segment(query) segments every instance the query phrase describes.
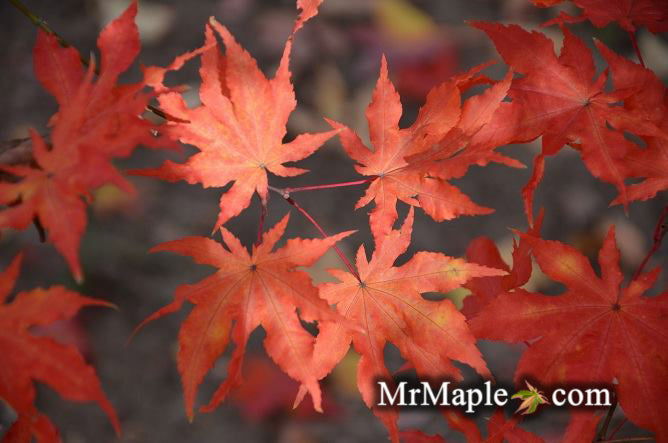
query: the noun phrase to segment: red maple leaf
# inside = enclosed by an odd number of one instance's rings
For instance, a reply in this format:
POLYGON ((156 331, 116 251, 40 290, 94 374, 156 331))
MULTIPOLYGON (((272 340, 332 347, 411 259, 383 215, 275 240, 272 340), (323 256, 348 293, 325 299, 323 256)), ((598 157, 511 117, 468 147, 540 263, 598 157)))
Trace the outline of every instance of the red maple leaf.
POLYGON ((668 291, 656 297, 642 296, 655 282, 659 269, 643 274, 622 288, 623 276, 619 268, 619 252, 615 244, 614 226, 610 228, 599 255, 601 278, 595 273, 586 257, 573 248, 555 241, 548 241, 526 234, 520 234, 523 241, 531 245, 534 257, 544 273, 567 287, 567 291, 558 296, 546 296, 519 289, 502 294, 485 306, 469 323, 477 337, 511 342, 534 341, 521 357, 515 376, 516 382, 528 377, 546 385, 552 384, 595 383, 612 384, 615 379, 620 404, 630 420, 642 427, 653 430, 659 439, 667 437, 668 387, 666 380, 668 361, 664 350, 668 348, 668 291))
MULTIPOLYGON (((545 25, 556 23, 576 23, 588 19, 598 28, 602 28, 615 21, 625 30, 632 33, 636 31, 636 26, 645 26, 653 33, 668 32, 668 4, 663 0, 572 0, 576 5, 583 10, 582 15, 574 17, 562 11, 557 18, 548 21, 545 25)), ((551 0, 532 0, 537 6, 548 7, 560 2, 551 0)))
MULTIPOLYGON (((655 124, 664 134, 668 134, 668 92, 662 81, 650 70, 625 58, 620 56, 601 44, 597 43, 599 50, 607 62, 613 74, 617 89, 624 91, 633 91, 632 95, 625 94, 624 107, 630 111, 643 116, 643 118, 655 124)), ((644 178, 641 182, 628 185, 627 190, 628 201, 652 199, 658 192, 668 189, 668 139, 664 136, 655 137, 646 136, 642 138, 646 144, 645 149, 632 151, 624 161, 628 177, 644 178)), ((621 203, 621 195, 613 203, 621 203)))
POLYGON ((516 162, 493 153, 488 145, 471 150, 465 149, 476 134, 490 119, 506 94, 510 81, 510 75, 484 93, 469 99, 462 108, 461 93, 469 87, 490 80, 477 76, 483 65, 445 82, 431 90, 414 123, 409 128, 399 129, 402 107, 398 93, 389 79, 386 60, 383 56, 378 81, 366 113, 373 150, 367 148, 352 130, 336 122, 330 121, 331 126, 342 130, 339 134, 346 153, 357 162, 356 169, 360 174, 373 178, 365 194, 357 203, 356 208, 364 207, 374 200, 375 205, 369 218, 374 235, 388 235, 397 217, 396 203, 400 200, 412 206, 420 207, 435 221, 449 220, 462 215, 490 214, 493 210, 477 205, 447 180, 463 176, 472 164, 484 164, 494 159, 517 167, 516 162))
POLYGON ((93 82, 94 63, 85 71, 77 51, 70 47, 61 47, 55 36, 39 31, 34 51, 34 66, 37 77, 43 85, 58 101, 59 110, 51 119, 52 130, 49 144, 35 132, 31 132, 35 166, 0 166, 1 170, 16 177, 17 181, 0 183, 0 204, 10 206, 0 212, 0 227, 6 228, 25 229, 36 217, 48 234, 48 239, 65 258, 75 278, 81 282, 82 272, 78 257, 79 244, 86 225, 86 213, 83 198, 90 198, 90 191, 108 182, 132 193, 133 188, 112 164, 111 159, 127 156, 141 143, 151 146, 157 144, 151 135, 152 124, 140 117, 151 96, 141 92, 145 84, 116 85, 117 77, 130 66, 139 51, 139 36, 134 20, 138 6, 134 1, 123 14, 103 29, 98 39, 102 60, 99 77, 93 82))
MULTIPOLYGON (((184 163, 165 162, 160 168, 135 171, 139 175, 151 176, 170 181, 184 180, 192 184, 198 183, 205 187, 224 187, 233 182, 232 187, 220 197, 220 211, 214 230, 247 208, 255 191, 266 205, 268 190, 268 172, 284 177, 291 177, 308 172, 300 168, 285 166, 285 162, 294 162, 310 156, 326 141, 334 135, 336 131, 313 134, 302 134, 290 142, 284 143, 288 118, 297 105, 288 67, 292 44, 292 35, 286 44, 276 75, 271 79, 266 78, 251 55, 241 47, 227 29, 212 18, 206 28, 204 47, 178 57, 166 68, 151 67, 147 70, 152 86, 161 93, 159 100, 161 107, 182 121, 168 122, 167 132, 174 138, 196 147, 200 150, 184 163), (201 105, 190 109, 179 92, 169 92, 162 82, 167 71, 180 69, 184 63, 197 55, 201 55, 200 75, 202 80, 200 91, 201 105), (220 52, 213 30, 223 39, 226 50, 224 55, 220 52)), ((295 30, 299 29, 305 20, 315 14, 318 2, 305 2, 302 15, 295 25, 295 30)))
POLYGON ((596 72, 591 52, 580 39, 564 28, 564 43, 559 58, 555 54, 552 42, 542 33, 526 31, 518 26, 476 22, 474 26, 486 32, 494 42, 498 51, 509 66, 524 77, 514 79, 509 94, 512 101, 490 126, 497 130, 501 126, 506 128, 500 131, 514 142, 526 142, 542 135, 543 152, 536 159, 533 176, 523 192, 527 215, 531 222, 533 193, 542 178, 545 156, 556 154, 567 143, 579 150, 587 167, 593 175, 602 180, 614 184, 621 194, 620 199, 625 204, 629 203, 624 180, 627 176, 624 159, 640 147, 624 137, 624 130, 639 136, 665 136, 644 114, 617 105, 633 94, 633 89, 616 89, 610 93, 604 90, 607 79, 607 71, 595 78, 596 72))
POLYGON ((114 409, 103 392, 94 369, 87 364, 75 346, 62 344, 48 337, 31 335, 31 327, 49 325, 60 320, 72 318, 83 306, 113 306, 106 302, 82 296, 63 287, 55 286, 48 289, 36 289, 18 293, 11 303, 6 302, 20 270, 21 256, 17 256, 9 268, 0 274, 0 353, 2 360, 0 367, 0 399, 4 399, 19 415, 2 442, 9 443, 29 442, 33 437, 42 442, 60 442, 57 430, 47 417, 38 411, 34 404, 36 395, 34 381, 47 384, 64 398, 75 402, 96 402, 108 416, 117 434, 120 434, 120 425, 114 409))
MULTIPOLYGON (((491 376, 475 344, 475 339, 466 326, 465 318, 449 300, 436 302, 424 299, 421 294, 427 292, 446 292, 461 286, 473 277, 501 275, 506 272, 481 266, 433 252, 418 252, 403 266, 393 266, 397 257, 406 251, 410 243, 413 220, 412 207, 401 229, 392 231, 386 236, 376 235, 376 248, 369 262, 363 245, 358 249, 356 263, 359 277, 337 269, 329 272, 341 282, 324 284, 320 288, 320 294, 331 304, 336 304, 338 312, 360 328, 359 332, 339 323, 327 323, 320 327, 316 342, 313 363, 319 378, 325 377, 345 355, 352 344, 361 357, 358 368, 358 387, 367 406, 372 407, 375 397, 375 379, 391 379, 390 374, 384 363, 383 352, 387 342, 394 344, 409 363, 424 377, 449 377, 459 380, 463 377, 450 360, 456 360, 467 364, 484 376, 491 376)), ((393 440, 398 440, 397 415, 395 411, 386 409, 373 409, 375 413, 388 428, 393 440)))
POLYGON ((315 409, 321 412, 321 398, 316 369, 308 364, 312 356, 314 337, 300 325, 300 319, 309 322, 320 320, 322 325, 340 318, 319 296, 307 273, 296 268, 302 266, 310 266, 338 241, 353 232, 347 232, 322 239, 289 239, 284 247, 272 251, 284 232, 289 218, 287 214, 278 224, 263 235, 261 243, 248 251, 226 228, 221 228, 224 245, 205 237, 190 237, 157 245, 152 251, 168 251, 188 256, 197 262, 218 268, 216 273, 195 284, 178 286, 173 302, 157 311, 141 323, 138 329, 149 322, 180 309, 186 300, 195 306, 182 324, 179 334, 178 369, 182 380, 187 416, 192 419, 197 389, 206 374, 225 350, 231 338, 236 346, 229 365, 227 377, 202 411, 211 411, 224 400, 231 388, 242 383, 242 365, 248 336, 260 325, 266 332, 265 349, 274 362, 287 374, 304 385, 312 396, 315 409))

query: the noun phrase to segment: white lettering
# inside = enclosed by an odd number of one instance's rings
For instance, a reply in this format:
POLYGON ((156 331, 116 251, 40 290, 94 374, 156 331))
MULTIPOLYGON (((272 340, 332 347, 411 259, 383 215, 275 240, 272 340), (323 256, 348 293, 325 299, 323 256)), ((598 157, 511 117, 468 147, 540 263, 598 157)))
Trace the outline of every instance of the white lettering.
POLYGON ((483 400, 483 392, 478 389, 467 389, 467 404, 466 413, 473 413, 475 407, 481 404, 483 400))
POLYGON ((607 389, 588 389, 584 392, 586 392, 587 400, 585 404, 587 406, 611 406, 610 395, 610 391, 607 389), (595 402, 594 403, 593 398, 595 398, 595 402))
POLYGON ((379 381, 378 384, 380 387, 380 400, 377 406, 395 406, 393 405, 401 406, 405 406, 405 386, 408 382, 400 382, 395 391, 393 396, 391 395, 387 383, 383 381, 379 381), (384 401, 386 396, 389 400, 389 404, 384 401), (396 404, 397 396, 399 397, 399 402, 396 404))
POLYGON ((464 390, 458 388, 453 391, 454 395, 453 398, 452 405, 457 406, 464 406, 466 405, 466 401, 465 394, 464 390))
POLYGON ((505 389, 501 389, 494 392, 494 404, 498 406, 503 406, 507 404, 508 400, 508 393, 505 389))
POLYGON ((414 388, 409 390, 410 396, 410 401, 408 405, 409 406, 417 406, 416 395, 418 395, 421 391, 421 389, 419 388, 414 388))
POLYGON ((577 389, 574 389, 569 391, 568 396, 568 401, 570 406, 578 406, 582 405, 584 399, 584 395, 581 391, 577 389), (577 395, 578 401, 574 400, 574 394, 577 395))
POLYGON ((565 390, 563 389, 556 389, 552 394, 552 403, 556 406, 563 406, 565 403, 565 390), (562 400, 561 400, 556 396, 561 395, 562 400))
POLYGON ((423 399, 422 406, 432 406, 439 405, 439 397, 443 396, 440 402, 440 406, 448 406, 448 387, 451 382, 445 382, 441 384, 442 385, 435 396, 431 386, 428 382, 421 382, 422 385, 425 392, 423 399), (428 397, 431 402, 430 404, 428 401, 428 397))

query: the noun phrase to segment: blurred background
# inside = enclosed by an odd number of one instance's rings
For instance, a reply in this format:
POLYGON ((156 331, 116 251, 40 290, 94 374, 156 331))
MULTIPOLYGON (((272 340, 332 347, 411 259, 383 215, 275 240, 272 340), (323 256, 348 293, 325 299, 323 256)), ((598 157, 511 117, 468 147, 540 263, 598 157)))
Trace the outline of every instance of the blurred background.
MULTIPOLYGON (((350 353, 324 383, 325 414, 314 413, 308 400, 297 410, 290 408, 298 387, 263 354, 261 329, 252 334, 245 367, 247 383, 213 413, 196 415, 193 424, 187 423, 175 361, 177 331, 188 309, 150 324, 125 346, 132 330, 143 318, 170 301, 178 284, 195 282, 212 271, 177 255, 146 253, 155 244, 191 235, 208 235, 215 221, 220 190, 134 177, 137 196, 127 196, 111 186, 99 189, 90 208, 88 227, 82 242, 81 255, 86 281, 80 288, 75 285, 63 260, 50 244, 41 244, 36 229, 1 233, 0 264, 3 268, 19 250, 26 254, 18 289, 63 284, 117 304, 119 311, 87 308, 75 321, 59 324, 43 332, 77 345, 94 365, 123 423, 122 442, 348 442, 385 441, 387 432, 362 402, 355 386, 356 356, 350 353)), ((344 122, 369 139, 364 113, 378 74, 380 55, 387 54, 391 77, 401 94, 404 107, 403 126, 411 124, 428 90, 450 76, 491 59, 500 61, 485 72, 498 79, 506 70, 483 33, 465 25, 468 20, 512 22, 534 29, 561 9, 577 11, 569 5, 546 10, 534 7, 528 0, 325 0, 320 12, 296 37, 291 67, 299 105, 289 121, 289 136, 328 129, 323 116, 344 122)), ((211 15, 230 28, 240 43, 250 51, 266 74, 273 75, 296 15, 294 0, 201 0, 197 2, 141 0, 138 20, 143 47, 135 67, 122 78, 129 82, 140 78, 139 64, 165 66, 176 56, 202 45, 204 25, 211 15)), ((609 224, 615 223, 627 277, 633 272, 648 250, 658 214, 668 201, 665 193, 652 201, 631 204, 627 216, 621 207, 607 207, 616 194, 612 186, 594 180, 574 151, 565 147, 559 155, 548 159, 545 178, 537 193, 536 207, 545 206, 544 238, 566 241, 594 258, 609 224)), ((436 223, 417 211, 411 250, 435 250, 462 257, 469 242, 480 235, 490 236, 508 257, 512 246, 511 228, 527 229, 519 191, 530 176, 532 159, 539 149, 539 142, 501 149, 529 166, 522 171, 496 165, 472 168, 464 178, 454 182, 477 203, 495 209, 495 214, 436 223)), ((25 137, 29 127, 45 133, 48 119, 56 110, 55 101, 40 87, 33 74, 31 53, 37 29, 6 2, 0 4, 1 101, 0 141, 25 137)), ((25 0, 25 4, 85 55, 97 50, 95 43, 100 29, 128 5, 124 0, 25 0)), ((356 228, 359 232, 342 244, 349 257, 363 241, 372 251, 365 210, 352 211, 363 190, 355 187, 299 194, 294 197, 330 233, 356 228)), ((65 402, 47 388, 39 389, 39 407, 55 421, 66 443, 118 441, 98 407, 65 402)), ((280 187, 354 180, 358 176, 335 138, 313 156, 299 164, 313 172, 289 181, 271 176, 270 183, 280 187)), ((510 382, 521 348, 483 342, 479 343, 495 376, 502 382, 510 382)), ((640 30, 639 44, 648 66, 665 79, 668 74, 668 46, 666 37, 640 30)), ((437 411, 403 411, 399 423, 403 429, 416 428, 461 442, 459 435, 448 430, 437 411)), ((615 24, 597 31, 586 22, 572 28, 590 44, 592 35, 624 55, 633 56, 628 36, 615 24)), ((547 440, 559 436, 569 416, 551 411, 525 421, 524 428, 539 431, 547 440)), ((227 225, 247 246, 254 240, 260 211, 257 197, 249 209, 227 225)), ((187 146, 181 154, 139 150, 120 165, 130 168, 157 166, 166 158, 183 159, 195 150, 187 146)), ((197 60, 169 77, 170 82, 189 86, 187 98, 192 105, 198 104, 197 60)), ((225 374, 226 354, 200 388, 200 404, 206 401, 225 374)), ((286 236, 317 237, 315 229, 295 212, 286 236)), ((271 196, 267 225, 272 225, 291 209, 283 200, 271 196)), ((336 255, 327 253, 312 272, 316 282, 329 279, 322 269, 341 266, 336 255)), ((556 294, 559 289, 536 271, 530 288, 556 294)), ((386 357, 390 370, 402 366, 398 350, 388 345, 386 357)), ((664 245, 650 264, 665 267, 668 248, 664 245)), ((560 35, 554 27, 543 30, 559 45, 560 35)), ((492 412, 479 413, 475 419, 483 424, 492 412)), ((665 274, 656 286, 666 288, 665 274)), ((617 435, 634 432, 630 425, 617 435)), ((407 212, 402 203, 400 217, 407 212)))

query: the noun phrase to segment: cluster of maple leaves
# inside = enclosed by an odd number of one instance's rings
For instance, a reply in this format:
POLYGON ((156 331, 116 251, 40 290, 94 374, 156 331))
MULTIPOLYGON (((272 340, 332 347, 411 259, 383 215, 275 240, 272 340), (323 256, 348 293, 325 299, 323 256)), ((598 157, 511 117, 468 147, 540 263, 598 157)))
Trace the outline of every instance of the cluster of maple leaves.
MULTIPOLYGON (((118 76, 134 62, 140 47, 135 19, 137 2, 104 29, 97 42, 102 56, 99 71, 92 59, 86 68, 75 49, 61 46, 55 36, 40 30, 33 54, 36 77, 60 104, 47 137, 31 132, 34 161, 28 165, 0 165, 0 170, 14 179, 0 183, 0 227, 22 229, 37 221, 66 260, 76 280, 83 279, 77 251, 86 223, 85 204, 94 189, 109 183, 131 192, 133 187, 112 164, 113 159, 130 155, 137 146, 167 147, 177 140, 200 150, 182 163, 171 162, 135 174, 223 189, 214 231, 223 238, 189 237, 157 245, 153 250, 174 252, 217 270, 203 281, 177 287, 174 301, 147 318, 139 327, 190 304, 194 306, 179 329, 177 367, 182 380, 187 417, 193 417, 198 386, 231 342, 234 346, 226 378, 201 411, 213 411, 243 379, 244 352, 251 332, 260 326, 267 332, 263 347, 278 366, 301 385, 295 404, 309 394, 316 410, 323 410, 319 383, 352 348, 360 355, 357 377, 361 397, 371 409, 375 399, 374 380, 393 378, 383 359, 385 344, 392 343, 418 377, 463 380, 453 360, 466 364, 486 379, 493 377, 475 343, 480 338, 527 344, 514 377, 519 386, 527 378, 538 384, 614 384, 618 402, 630 421, 653 432, 659 441, 668 441, 668 293, 645 297, 660 271, 639 272, 624 285, 613 226, 599 252, 600 277, 583 254, 568 245, 540 238, 541 217, 533 218, 533 195, 543 176, 545 159, 567 146, 577 150, 593 176, 618 188, 614 205, 649 199, 668 188, 668 95, 662 81, 650 70, 594 42, 608 68, 597 74, 591 50, 566 25, 587 19, 599 27, 615 21, 633 37, 638 25, 655 32, 668 32, 668 4, 660 0, 573 0, 584 13, 576 18, 563 13, 547 24, 560 26, 565 38, 559 55, 546 35, 514 25, 472 23, 491 38, 509 70, 498 82, 481 74, 487 63, 449 79, 431 90, 411 127, 399 128, 402 106, 384 58, 367 112, 371 147, 346 125, 327 119, 332 131, 301 135, 285 143, 287 121, 296 104, 289 66, 293 41, 301 26, 316 14, 322 0, 296 0, 300 11, 274 76, 268 79, 225 27, 212 18, 206 26, 204 46, 175 58, 168 67, 145 67, 143 82, 117 85, 118 76), (471 242, 466 260, 421 250, 401 265, 394 263, 410 246, 415 207, 439 222, 465 215, 487 215, 493 210, 478 205, 448 181, 464 176, 470 166, 494 162, 521 168, 523 164, 496 151, 500 146, 531 141, 542 136, 542 148, 523 194, 529 231, 517 233, 512 266, 504 262, 492 240, 482 237, 471 242), (368 186, 355 208, 372 205, 368 220, 375 244, 370 260, 363 244, 352 263, 336 248, 348 270, 330 270, 337 281, 316 286, 304 270, 353 231, 329 236, 289 194, 297 188, 277 189, 269 185, 269 173, 288 178, 307 171, 285 164, 304 159, 336 135, 361 177, 353 184, 368 186), (265 209, 271 192, 287 201, 318 228, 324 238, 291 238, 277 249, 290 219, 288 215, 265 233, 260 225, 258 241, 248 250, 224 225, 247 208, 256 192, 265 209), (164 85, 165 75, 194 59, 200 59, 200 106, 187 107, 179 88, 164 85), (532 273, 532 257, 545 274, 568 289, 560 296, 545 296, 522 289, 532 273), (427 301, 421 294, 462 288, 472 291, 460 311, 450 300, 427 301), (167 122, 154 125, 140 116, 155 96, 167 122), (399 201, 411 207, 397 228, 399 201), (305 329, 302 322, 317 322, 317 336, 305 329), (472 88, 483 85, 484 91, 471 96, 472 88)), ((58 441, 57 429, 34 407, 34 381, 47 383, 67 399, 98 402, 119 433, 121 428, 93 370, 73 347, 30 334, 30 328, 73 316, 82 306, 109 305, 60 287, 23 292, 0 307, 0 396, 19 416, 2 441, 58 441)), ((519 419, 496 411, 490 420, 486 440, 474 422, 454 411, 442 412, 447 422, 473 441, 543 441, 518 427, 519 419)), ((591 441, 596 435, 601 413, 573 412, 564 441, 591 441)), ((442 441, 411 430, 399 432, 396 409, 372 409, 395 441, 442 441)), ((7 301, 21 264, 18 257, 0 277, 0 302, 7 301)), ((533 0, 538 6, 551 6, 559 1, 533 0)))

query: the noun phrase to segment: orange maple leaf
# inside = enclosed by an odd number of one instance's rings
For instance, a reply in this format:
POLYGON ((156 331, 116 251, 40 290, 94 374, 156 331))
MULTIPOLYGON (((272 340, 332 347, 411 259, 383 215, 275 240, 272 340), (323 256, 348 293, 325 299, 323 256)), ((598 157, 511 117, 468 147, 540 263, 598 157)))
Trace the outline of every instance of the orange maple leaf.
POLYGON ((187 416, 192 419, 196 392, 204 377, 227 347, 230 337, 236 346, 228 368, 228 376, 202 411, 210 411, 223 401, 231 389, 242 381, 242 364, 248 337, 255 328, 262 326, 266 332, 265 349, 277 365, 291 377, 306 386, 313 399, 315 409, 321 412, 321 395, 315 369, 310 366, 314 337, 300 325, 300 319, 309 322, 320 320, 322 325, 341 318, 319 296, 307 273, 296 268, 300 266, 310 266, 338 241, 352 233, 346 232, 322 239, 289 239, 284 247, 271 251, 284 233, 289 218, 287 214, 278 224, 263 235, 261 244, 253 247, 251 252, 244 248, 236 237, 223 227, 221 231, 225 246, 207 237, 190 237, 157 245, 152 251, 168 251, 192 257, 196 262, 219 268, 216 273, 197 283, 177 288, 174 301, 148 317, 138 328, 153 320, 178 310, 186 300, 195 305, 182 325, 179 334, 178 368, 183 384, 187 416))
POLYGON ((51 119, 52 130, 49 144, 35 132, 31 132, 34 159, 37 167, 0 165, 0 169, 16 177, 17 181, 0 183, 0 204, 10 206, 0 212, 0 227, 6 228, 25 229, 36 217, 47 232, 48 239, 65 258, 76 280, 82 281, 82 272, 78 257, 79 244, 86 225, 85 205, 81 198, 90 198, 90 191, 109 182, 128 192, 135 190, 112 164, 111 159, 129 155, 138 145, 156 146, 157 140, 151 136, 152 124, 140 117, 151 95, 141 92, 145 84, 116 85, 117 77, 130 66, 139 51, 139 37, 134 19, 137 12, 137 3, 133 2, 123 14, 103 29, 98 39, 102 60, 99 77, 93 81, 95 67, 92 61, 86 73, 75 48, 60 46, 55 36, 39 31, 34 51, 34 63, 36 75, 42 84, 58 101, 59 110, 51 119))
POLYGON ((356 208, 364 207, 372 201, 376 204, 369 218, 374 235, 388 235, 397 217, 396 203, 400 200, 410 205, 420 207, 435 221, 449 220, 462 215, 490 214, 493 210, 477 205, 447 180, 463 176, 472 164, 484 164, 491 160, 503 162, 517 167, 518 163, 494 153, 489 145, 479 145, 473 150, 464 149, 492 115, 503 99, 510 84, 510 76, 480 95, 468 100, 462 109, 461 93, 470 86, 489 80, 476 77, 482 66, 433 88, 429 94, 414 123, 409 128, 399 129, 402 107, 399 95, 388 77, 387 63, 383 56, 378 81, 366 113, 373 150, 367 148, 352 130, 336 122, 329 121, 333 127, 341 130, 339 135, 346 153, 357 162, 356 169, 360 174, 374 178, 363 197, 357 202, 356 208))
POLYGON ((106 302, 82 296, 63 287, 55 286, 48 289, 36 289, 18 293, 11 303, 4 303, 12 290, 20 269, 21 255, 13 260, 9 268, 0 274, 0 353, 2 360, 0 367, 0 399, 4 399, 18 414, 18 419, 9 429, 3 443, 16 443, 30 441, 33 437, 42 442, 60 442, 57 430, 47 417, 39 412, 34 404, 36 394, 33 382, 40 382, 48 385, 66 399, 78 402, 96 402, 108 416, 117 434, 120 434, 120 425, 113 407, 103 392, 94 369, 88 364, 74 346, 61 344, 51 338, 32 335, 29 329, 35 326, 42 326, 73 317, 83 306, 114 306, 106 302))
MULTIPOLYGON (((214 230, 242 212, 250 203, 253 195, 256 191, 265 205, 268 197, 268 172, 285 178, 302 174, 307 170, 283 165, 309 157, 326 141, 334 135, 336 131, 313 134, 302 134, 290 142, 284 143, 288 118, 297 105, 288 67, 292 44, 292 35, 287 42, 275 78, 267 79, 258 67, 256 61, 236 41, 226 28, 211 18, 205 32, 205 45, 199 49, 176 58, 168 68, 151 67, 147 71, 153 87, 161 94, 158 100, 164 110, 184 121, 168 123, 167 131, 174 138, 200 149, 183 164, 166 161, 160 168, 135 171, 138 175, 157 177, 169 181, 184 180, 192 184, 198 183, 205 187, 224 187, 233 181, 233 186, 220 197, 220 211, 214 230), (184 63, 201 54, 200 74, 202 81, 199 94, 202 104, 190 110, 179 92, 169 92, 163 83, 164 75, 169 71, 180 69, 184 63), (226 50, 224 55, 220 52, 213 30, 223 39, 226 50)), ((315 13, 312 6, 304 11, 295 28, 315 13)))
MULTIPOLYGON (((375 380, 392 378, 384 362, 383 353, 386 343, 390 342, 398 348, 404 358, 424 377, 462 379, 460 372, 452 363, 453 359, 467 364, 485 377, 492 377, 475 344, 475 339, 466 324, 466 320, 449 299, 437 302, 424 299, 421 294, 427 292, 446 292, 461 286, 473 277, 503 275, 504 271, 473 264, 435 252, 417 252, 404 266, 393 266, 397 257, 406 251, 410 242, 413 219, 412 207, 402 227, 384 237, 376 236, 378 243, 369 263, 363 245, 358 250, 356 262, 360 280, 351 273, 338 270, 329 270, 341 282, 324 284, 320 288, 321 296, 337 307, 338 312, 360 328, 359 332, 336 323, 327 323, 320 326, 315 347, 313 365, 316 369, 318 378, 325 377, 345 355, 352 344, 361 357, 358 370, 358 387, 367 406, 372 407, 375 399, 375 380)), ((374 413, 383 421, 395 441, 399 438, 395 411, 386 409, 374 409, 374 413)))

